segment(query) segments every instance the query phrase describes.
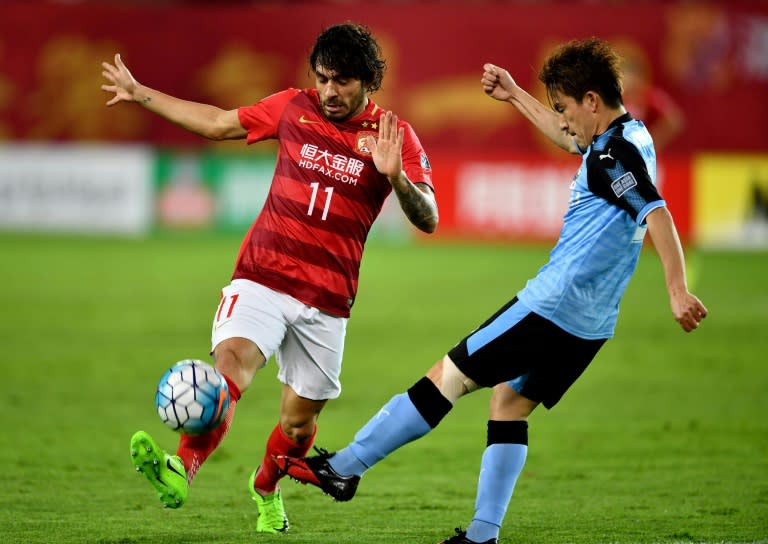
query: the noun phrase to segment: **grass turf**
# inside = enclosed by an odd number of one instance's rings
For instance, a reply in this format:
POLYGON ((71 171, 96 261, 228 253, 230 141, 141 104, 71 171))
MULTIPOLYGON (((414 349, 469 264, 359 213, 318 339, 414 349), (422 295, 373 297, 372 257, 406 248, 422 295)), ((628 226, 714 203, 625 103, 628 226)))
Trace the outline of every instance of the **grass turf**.
MULTIPOLYGON (((488 392, 483 390, 461 400, 441 425, 427 437, 401 449, 366 475, 354 501, 336 504, 317 490, 286 481, 282 484, 292 530, 283 536, 255 535, 255 508, 246 491, 247 476, 261 458, 264 440, 276 421, 279 391, 273 363, 263 370, 240 403, 230 435, 199 473, 186 506, 178 511, 163 510, 144 479, 132 473, 127 440, 139 427, 150 432, 167 448, 175 449, 176 437, 159 422, 153 407, 154 386, 165 368, 179 358, 207 358, 211 320, 221 288, 228 280, 240 239, 199 235, 159 235, 146 240, 59 237, 1 234, 0 239, 0 338, 2 345, 0 484, 0 541, 12 543, 234 543, 435 543, 471 520, 479 459, 484 447, 488 392)), ((700 252, 690 256, 695 290, 712 312, 699 331, 687 335, 672 321, 658 258, 647 250, 625 298, 616 335, 554 411, 537 410, 531 418, 529 456, 502 529, 503 543, 678 543, 765 542, 768 537, 768 338, 768 254, 700 252)), ((444 352, 511 297, 546 260, 548 248, 457 244, 398 246, 371 245, 364 260, 359 295, 348 330, 342 397, 330 403, 321 417, 318 445, 337 450, 390 396, 407 388, 444 352)))

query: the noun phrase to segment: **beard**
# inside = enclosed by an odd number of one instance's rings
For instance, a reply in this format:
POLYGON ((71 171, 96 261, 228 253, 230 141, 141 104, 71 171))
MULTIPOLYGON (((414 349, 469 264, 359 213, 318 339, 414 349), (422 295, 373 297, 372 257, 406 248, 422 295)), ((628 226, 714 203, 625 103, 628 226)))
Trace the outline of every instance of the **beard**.
POLYGON ((323 115, 328 119, 337 122, 342 122, 361 112, 364 108, 365 104, 365 93, 361 91, 360 95, 352 97, 347 101, 340 97, 336 97, 328 99, 320 99, 320 104, 323 115))

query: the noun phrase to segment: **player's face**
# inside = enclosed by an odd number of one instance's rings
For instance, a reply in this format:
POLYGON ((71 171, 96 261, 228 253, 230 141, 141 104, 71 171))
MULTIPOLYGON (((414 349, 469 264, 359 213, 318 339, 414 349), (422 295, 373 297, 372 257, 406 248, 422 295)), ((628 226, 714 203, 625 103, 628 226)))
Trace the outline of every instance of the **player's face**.
POLYGON ((367 105, 368 101, 365 88, 359 79, 347 78, 340 77, 333 72, 318 65, 315 70, 316 80, 315 84, 319 96, 321 109, 324 115, 330 120, 338 122, 344 121, 362 112, 367 105))
POLYGON ((576 141, 577 145, 583 149, 589 145, 596 134, 597 127, 594 112, 594 97, 590 91, 581 102, 572 97, 556 91, 552 96, 553 108, 559 115, 560 128, 576 141))

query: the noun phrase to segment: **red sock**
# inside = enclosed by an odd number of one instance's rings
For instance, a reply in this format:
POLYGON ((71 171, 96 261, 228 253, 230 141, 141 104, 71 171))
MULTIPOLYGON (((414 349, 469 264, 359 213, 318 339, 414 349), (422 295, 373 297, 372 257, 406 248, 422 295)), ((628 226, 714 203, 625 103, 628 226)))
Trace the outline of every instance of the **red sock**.
POLYGON ((225 375, 224 377, 228 385, 230 397, 230 403, 224 421, 212 431, 201 435, 195 436, 182 435, 179 444, 176 454, 181 458, 187 473, 187 482, 191 483, 198 470, 212 452, 216 449, 223 439, 231 425, 236 405, 241 396, 241 392, 235 383, 225 375))
POLYGON ((279 423, 278 423, 273 430, 267 441, 266 451, 260 467, 257 473, 254 483, 254 488, 265 493, 272 493, 276 489, 278 481, 282 477, 274 460, 274 456, 282 455, 286 455, 294 457, 303 457, 309 450, 313 443, 317 430, 316 425, 311 437, 307 441, 302 444, 298 444, 285 435, 279 423))

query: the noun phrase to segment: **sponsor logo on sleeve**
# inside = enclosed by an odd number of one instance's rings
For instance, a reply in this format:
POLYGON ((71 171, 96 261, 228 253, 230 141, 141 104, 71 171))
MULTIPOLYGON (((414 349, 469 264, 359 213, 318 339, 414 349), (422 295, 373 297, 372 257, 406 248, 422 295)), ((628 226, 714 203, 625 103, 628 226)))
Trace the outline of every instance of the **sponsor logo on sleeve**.
POLYGON ((632 188, 637 186, 637 181, 632 172, 627 172, 612 182, 611 187, 614 193, 617 197, 621 197, 625 193, 632 188))

